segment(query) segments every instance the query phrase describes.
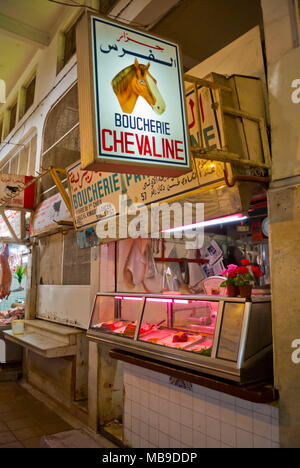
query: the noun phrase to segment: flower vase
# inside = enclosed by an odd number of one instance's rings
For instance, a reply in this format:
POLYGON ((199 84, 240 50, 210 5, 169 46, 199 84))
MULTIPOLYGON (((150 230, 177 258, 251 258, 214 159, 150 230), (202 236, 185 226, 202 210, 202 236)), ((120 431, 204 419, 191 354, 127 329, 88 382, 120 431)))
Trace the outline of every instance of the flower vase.
POLYGON ((239 286, 239 293, 241 298, 251 298, 252 293, 252 289, 253 289, 251 285, 245 285, 243 286, 239 286))
POLYGON ((233 285, 227 285, 227 296, 230 297, 237 297, 239 293, 239 288, 237 286, 233 285))

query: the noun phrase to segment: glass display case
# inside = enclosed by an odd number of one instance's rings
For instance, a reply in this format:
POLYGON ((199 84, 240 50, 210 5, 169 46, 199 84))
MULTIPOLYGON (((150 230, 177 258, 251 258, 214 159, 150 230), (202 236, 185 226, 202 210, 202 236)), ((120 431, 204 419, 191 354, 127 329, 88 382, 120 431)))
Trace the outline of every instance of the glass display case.
POLYGON ((90 340, 113 344, 118 348, 129 352, 203 373, 206 373, 241 383, 247 383, 265 379, 272 376, 272 330, 270 297, 255 297, 250 301, 240 298, 232 298, 216 296, 184 296, 140 294, 98 293, 95 300, 87 335, 90 340))

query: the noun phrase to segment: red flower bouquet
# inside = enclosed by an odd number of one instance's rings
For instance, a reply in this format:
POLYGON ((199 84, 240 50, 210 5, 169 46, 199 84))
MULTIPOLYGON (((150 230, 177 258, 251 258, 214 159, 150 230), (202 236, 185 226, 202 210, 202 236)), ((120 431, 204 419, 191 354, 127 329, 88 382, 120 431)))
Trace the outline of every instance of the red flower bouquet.
POLYGON ((227 269, 220 274, 228 278, 221 285, 221 287, 226 287, 231 296, 232 294, 237 295, 235 288, 239 288, 240 295, 247 298, 251 296, 252 288, 252 283, 256 281, 254 280, 263 276, 263 274, 259 267, 253 266, 251 268, 253 275, 248 267, 250 265, 250 261, 244 258, 241 262, 241 266, 233 265, 229 265, 227 269))

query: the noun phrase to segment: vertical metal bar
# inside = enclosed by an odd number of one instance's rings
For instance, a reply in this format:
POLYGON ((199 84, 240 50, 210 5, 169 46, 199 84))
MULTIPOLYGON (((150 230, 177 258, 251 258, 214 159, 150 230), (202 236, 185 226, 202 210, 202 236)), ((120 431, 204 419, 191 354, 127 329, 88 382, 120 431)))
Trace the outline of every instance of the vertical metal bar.
POLYGON ((220 301, 219 304, 217 318, 216 324, 213 341, 213 347, 212 351, 211 358, 216 358, 218 348, 220 331, 223 317, 223 314, 225 302, 224 301, 220 301))
POLYGON ((196 103, 196 108, 198 120, 199 135, 199 139, 200 147, 202 148, 204 147, 202 129, 202 122, 200 109, 199 96, 198 87, 196 83, 194 83, 194 91, 196 103))
MULTIPOLYGON (((57 171, 57 169, 53 168, 50 169, 50 174, 62 197, 71 215, 72 218, 73 216, 71 202, 69 196, 66 191, 58 176, 57 171)), ((62 170, 61 169, 58 171, 62 173, 62 170)))
POLYGON ((250 302, 246 302, 244 308, 244 314, 242 326, 241 340, 239 349, 237 365, 238 369, 241 369, 243 365, 245 355, 247 339, 249 324, 252 305, 252 303, 250 302))
POLYGON ((174 324, 173 315, 173 302, 171 303, 167 303, 167 324, 168 328, 173 328, 174 324))

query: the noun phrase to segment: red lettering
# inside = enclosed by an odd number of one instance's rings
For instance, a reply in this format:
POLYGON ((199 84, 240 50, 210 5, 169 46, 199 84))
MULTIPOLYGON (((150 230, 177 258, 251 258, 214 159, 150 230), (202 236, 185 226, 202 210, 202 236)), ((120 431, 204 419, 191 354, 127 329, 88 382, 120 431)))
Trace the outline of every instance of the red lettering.
POLYGON ((107 151, 111 152, 113 150, 113 146, 106 146, 106 133, 110 136, 112 136, 112 132, 111 131, 107 129, 103 129, 102 132, 102 145, 104 150, 107 151))
POLYGON ((140 155, 144 154, 143 153, 144 137, 144 135, 141 136, 141 140, 140 142, 139 135, 136 134, 135 137, 136 135, 136 140, 138 148, 139 154, 140 155))
POLYGON ((175 141, 176 157, 177 160, 184 160, 184 157, 179 157, 179 154, 177 153, 182 153, 183 151, 183 149, 179 148, 179 145, 183 145, 183 142, 181 141, 175 141))
POLYGON ((125 133, 125 153, 128 154, 135 154, 135 151, 129 150, 129 146, 131 145, 134 145, 134 142, 128 140, 128 137, 134 137, 134 134, 132 133, 125 133))
POLYGON ((150 155, 148 156, 152 156, 151 148, 150 145, 149 138, 147 135, 145 138, 144 151, 144 153, 143 153, 145 157, 148 153, 150 155))
POLYGON ((168 140, 166 140, 166 156, 169 160, 169 153, 171 156, 173 160, 175 157, 175 151, 174 144, 174 140, 171 140, 171 146, 168 140))
POLYGON ((162 156, 162 154, 157 154, 156 151, 156 144, 155 137, 152 137, 153 145, 153 155, 154 157, 158 157, 161 158, 162 156))
POLYGON ((115 153, 118 152, 117 145, 120 144, 121 146, 121 152, 124 153, 124 133, 122 132, 120 133, 121 139, 118 140, 117 137, 117 133, 118 132, 114 131, 114 151, 115 153))

